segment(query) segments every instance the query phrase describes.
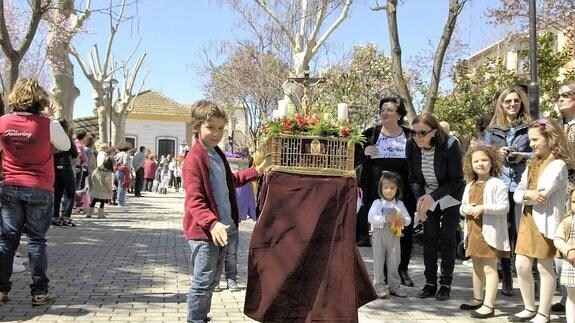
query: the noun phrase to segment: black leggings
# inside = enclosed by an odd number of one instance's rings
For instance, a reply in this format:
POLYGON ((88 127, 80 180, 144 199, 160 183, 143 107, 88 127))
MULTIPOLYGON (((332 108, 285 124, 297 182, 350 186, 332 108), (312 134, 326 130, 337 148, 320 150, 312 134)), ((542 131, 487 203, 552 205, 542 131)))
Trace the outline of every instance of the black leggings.
POLYGON ((103 199, 98 199, 94 198, 91 200, 90 207, 93 208, 94 208, 96 203, 99 202, 100 202, 100 204, 99 208, 103 209, 105 204, 107 200, 103 199))

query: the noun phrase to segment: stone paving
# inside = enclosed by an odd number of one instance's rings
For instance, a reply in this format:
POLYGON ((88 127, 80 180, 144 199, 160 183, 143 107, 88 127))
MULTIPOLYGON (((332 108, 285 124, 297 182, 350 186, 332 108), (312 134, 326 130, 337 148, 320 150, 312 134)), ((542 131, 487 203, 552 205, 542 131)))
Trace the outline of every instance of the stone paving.
MULTIPOLYGON (((57 302, 50 306, 32 308, 29 293, 30 271, 14 274, 12 278, 13 286, 8 303, 0 307, 0 322, 147 322, 186 322, 186 295, 189 287, 188 268, 189 249, 181 234, 181 220, 183 209, 183 193, 169 192, 168 196, 148 193, 142 198, 129 197, 130 206, 126 208, 107 206, 108 219, 86 218, 75 214, 76 228, 51 227, 48 235, 49 253, 49 275, 53 292, 58 295, 57 302)), ((406 289, 409 298, 397 298, 379 299, 364 306, 359 310, 359 322, 472 322, 467 313, 459 310, 459 304, 471 298, 471 269, 457 262, 451 300, 439 303, 433 299, 420 299, 416 296, 424 281, 421 247, 417 246, 409 269, 418 286, 406 289)), ((231 292, 227 290, 214 294, 211 314, 212 322, 255 322, 242 314, 245 291, 231 292)), ((240 224, 239 265, 239 285, 245 287, 246 279, 247 250, 254 222, 248 221, 240 224)), ((499 294, 496 303, 496 317, 487 321, 491 322, 506 322, 507 315, 521 310, 521 300, 517 289, 515 297, 506 297, 499 294)), ((371 248, 359 248, 370 273, 373 266, 371 248)), ((552 315, 553 322, 565 322, 564 316, 552 315)), ((26 254, 26 242, 24 237, 19 252, 26 254)))

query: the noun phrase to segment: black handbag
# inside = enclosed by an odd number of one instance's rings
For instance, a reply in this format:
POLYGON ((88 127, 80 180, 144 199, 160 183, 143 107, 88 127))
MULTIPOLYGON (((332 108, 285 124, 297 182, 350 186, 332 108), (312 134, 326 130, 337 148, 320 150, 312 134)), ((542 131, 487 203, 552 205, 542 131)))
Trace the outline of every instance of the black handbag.
MULTIPOLYGON (((359 186, 361 187, 364 182, 365 184, 367 179, 366 176, 368 175, 370 166, 370 158, 371 157, 367 156, 362 163, 358 165, 355 169, 356 175, 356 179, 359 186)), ((376 133, 379 134, 382 129, 378 126, 375 126, 373 132, 372 130, 371 140, 370 142, 366 142, 365 145, 369 145, 367 144, 374 145, 376 142, 376 133), (378 127, 379 127, 380 130, 378 131, 378 127)))

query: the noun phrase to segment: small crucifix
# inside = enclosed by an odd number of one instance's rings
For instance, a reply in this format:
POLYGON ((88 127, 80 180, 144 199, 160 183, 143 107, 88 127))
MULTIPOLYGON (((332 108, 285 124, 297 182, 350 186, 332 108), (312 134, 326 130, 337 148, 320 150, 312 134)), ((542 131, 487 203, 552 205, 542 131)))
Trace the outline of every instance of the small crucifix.
POLYGON ((325 78, 310 78, 309 67, 307 64, 304 68, 304 76, 300 77, 288 78, 289 81, 297 84, 303 87, 303 94, 301 100, 301 111, 303 115, 307 115, 312 111, 307 110, 311 108, 311 95, 310 91, 311 87, 315 85, 320 83, 325 82, 325 78))

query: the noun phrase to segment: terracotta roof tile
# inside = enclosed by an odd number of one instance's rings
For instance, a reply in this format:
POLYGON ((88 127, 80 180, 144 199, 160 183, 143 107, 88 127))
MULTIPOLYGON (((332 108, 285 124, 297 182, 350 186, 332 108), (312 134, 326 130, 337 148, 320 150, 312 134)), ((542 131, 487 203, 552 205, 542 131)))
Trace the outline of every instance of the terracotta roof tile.
POLYGON ((140 93, 135 99, 133 109, 129 114, 156 114, 165 115, 186 116, 190 116, 191 112, 191 106, 181 104, 153 90, 148 90, 140 93))

